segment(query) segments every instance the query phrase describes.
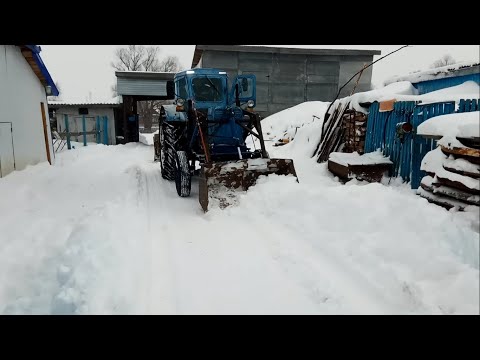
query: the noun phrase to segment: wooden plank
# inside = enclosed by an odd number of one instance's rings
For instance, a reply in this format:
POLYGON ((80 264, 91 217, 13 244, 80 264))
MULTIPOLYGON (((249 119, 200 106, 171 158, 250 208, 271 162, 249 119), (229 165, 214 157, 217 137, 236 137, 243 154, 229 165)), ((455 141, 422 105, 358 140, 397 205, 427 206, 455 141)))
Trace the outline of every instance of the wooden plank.
POLYGON ((468 187, 462 183, 457 181, 453 181, 449 179, 441 177, 437 175, 436 175, 435 179, 436 179, 435 185, 439 186, 442 185, 453 188, 469 193, 473 195, 480 195, 480 191, 476 189, 472 189, 468 187))
POLYGON ((442 146, 441 147, 442 151, 446 154, 459 155, 471 157, 476 158, 480 158, 480 151, 479 149, 467 148, 449 148, 442 146))
POLYGON ((44 137, 46 150, 48 162, 50 163, 50 166, 52 164, 51 159, 49 148, 48 136, 47 125, 46 115, 45 111, 44 104, 43 102, 40 103, 41 109, 42 119, 43 123, 44 137))
POLYGON ((457 173, 457 174, 474 178, 476 178, 480 179, 480 172, 478 173, 474 173, 463 171, 448 167, 444 165, 443 168, 448 171, 453 173, 457 173))

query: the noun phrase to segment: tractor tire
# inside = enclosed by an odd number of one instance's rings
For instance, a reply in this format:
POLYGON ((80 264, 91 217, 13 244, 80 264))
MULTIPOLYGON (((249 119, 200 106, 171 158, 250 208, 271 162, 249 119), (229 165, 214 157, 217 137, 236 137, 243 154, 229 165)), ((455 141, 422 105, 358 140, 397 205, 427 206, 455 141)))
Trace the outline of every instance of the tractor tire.
POLYGON ((180 197, 189 197, 191 190, 191 173, 187 153, 184 151, 176 151, 176 166, 175 179, 177 192, 180 197))
POLYGON ((175 153, 173 149, 171 144, 174 144, 174 140, 172 132, 172 127, 167 124, 162 124, 160 131, 160 145, 161 149, 160 152, 160 160, 161 174, 164 179, 171 181, 175 180, 175 153))

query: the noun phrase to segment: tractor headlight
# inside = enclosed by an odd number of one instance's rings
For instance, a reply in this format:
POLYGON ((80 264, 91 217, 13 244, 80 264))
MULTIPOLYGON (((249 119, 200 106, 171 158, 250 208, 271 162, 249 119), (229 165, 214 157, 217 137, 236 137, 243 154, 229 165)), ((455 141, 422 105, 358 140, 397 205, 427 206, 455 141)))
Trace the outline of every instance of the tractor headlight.
POLYGON ((255 104, 254 100, 248 100, 247 105, 249 108, 253 108, 255 104))
POLYGON ((185 102, 185 100, 181 98, 178 98, 176 102, 177 105, 179 106, 183 106, 185 102))

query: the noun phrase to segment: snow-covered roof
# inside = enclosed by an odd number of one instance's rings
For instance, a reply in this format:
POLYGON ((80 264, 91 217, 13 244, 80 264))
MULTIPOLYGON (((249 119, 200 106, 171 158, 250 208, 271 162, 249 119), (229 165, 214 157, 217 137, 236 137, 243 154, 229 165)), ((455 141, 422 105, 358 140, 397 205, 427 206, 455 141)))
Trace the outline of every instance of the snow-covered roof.
POLYGON ((388 79, 384 82, 385 86, 395 82, 408 81, 415 84, 420 82, 439 79, 444 78, 460 76, 467 75, 480 72, 480 63, 477 61, 470 61, 466 62, 460 62, 452 65, 448 65, 441 67, 426 70, 417 72, 402 76, 396 76, 388 79))
MULTIPOLYGON (((475 81, 467 81, 462 84, 420 95, 418 95, 418 92, 409 81, 401 81, 392 83, 382 88, 364 92, 360 92, 348 97, 343 98, 336 101, 343 104, 350 103, 350 108, 361 112, 365 111, 361 104, 393 100, 400 101, 417 101, 423 104, 452 101, 458 103, 462 99, 479 99, 480 87, 475 81)), ((332 107, 331 112, 336 107, 332 107)))
POLYGON ((69 106, 83 106, 102 105, 106 105, 110 106, 115 105, 115 106, 121 104, 120 97, 117 97, 109 100, 101 100, 101 99, 85 101, 73 100, 69 101, 59 100, 48 100, 48 105, 69 106))

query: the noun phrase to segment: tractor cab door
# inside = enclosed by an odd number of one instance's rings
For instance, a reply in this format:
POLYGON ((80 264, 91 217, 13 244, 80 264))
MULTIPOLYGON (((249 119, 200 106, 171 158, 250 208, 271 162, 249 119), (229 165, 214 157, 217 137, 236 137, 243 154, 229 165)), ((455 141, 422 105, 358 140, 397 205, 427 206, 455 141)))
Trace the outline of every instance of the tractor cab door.
POLYGON ((256 106, 256 77, 252 74, 247 75, 238 75, 234 80, 230 93, 230 104, 236 104, 236 106, 242 106, 248 102, 249 100, 253 100, 256 106))

